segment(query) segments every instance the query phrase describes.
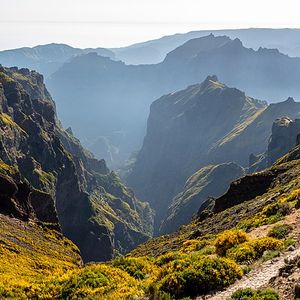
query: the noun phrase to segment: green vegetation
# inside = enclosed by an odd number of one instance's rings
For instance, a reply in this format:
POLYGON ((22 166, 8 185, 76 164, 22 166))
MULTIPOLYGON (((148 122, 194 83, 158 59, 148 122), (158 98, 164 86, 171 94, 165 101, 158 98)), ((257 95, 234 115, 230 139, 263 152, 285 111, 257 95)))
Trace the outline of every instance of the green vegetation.
POLYGON ((288 224, 278 224, 280 225, 276 225, 268 232, 268 236, 270 237, 279 238, 277 239, 282 239, 286 238, 288 234, 289 234, 292 229, 292 226, 288 224))
POLYGON ((244 289, 241 289, 237 291, 231 296, 229 300, 279 300, 279 295, 274 291, 269 289, 265 290, 255 290, 248 288, 244 289))
POLYGON ((286 196, 279 198, 279 200, 265 206, 262 211, 256 214, 250 218, 241 221, 238 225, 238 227, 245 230, 249 230, 263 225, 272 224, 277 222, 281 220, 290 213, 292 208, 296 205, 297 200, 300 195, 300 189, 296 189, 286 196))
POLYGON ((267 237, 251 240, 246 233, 240 230, 227 230, 215 236, 211 235, 204 236, 198 239, 188 240, 182 243, 180 250, 166 253, 157 257, 119 257, 106 264, 98 263, 81 266, 77 248, 69 241, 56 232, 46 229, 42 229, 35 225, 3 217, 0 238, 0 298, 15 299, 104 299, 108 300, 119 299, 134 299, 134 297, 148 297, 152 299, 162 299, 167 300, 191 297, 229 286, 237 279, 241 278, 244 272, 239 264, 242 259, 237 253, 242 253, 241 249, 250 248, 253 254, 250 258, 254 259, 261 257, 266 250, 279 250, 284 242, 271 237, 267 237), (23 226, 27 227, 25 232, 23 226))

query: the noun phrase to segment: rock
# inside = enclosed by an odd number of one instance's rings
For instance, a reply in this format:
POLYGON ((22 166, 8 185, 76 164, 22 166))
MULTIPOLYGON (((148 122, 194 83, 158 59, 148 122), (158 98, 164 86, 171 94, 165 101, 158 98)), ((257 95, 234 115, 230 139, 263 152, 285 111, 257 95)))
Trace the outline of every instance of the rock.
POLYGON ((296 248, 292 245, 290 245, 289 247, 288 245, 287 251, 294 251, 295 249, 296 248))
MULTIPOLYGON (((299 144, 300 119, 295 119, 294 121, 289 117, 285 116, 275 120, 272 126, 272 132, 268 147, 266 152, 257 156, 256 157, 256 161, 252 155, 249 159, 249 164, 250 172, 252 172, 260 170, 270 166, 279 158, 281 157, 294 147, 299 144)), ((293 105, 294 101, 292 98, 288 98, 285 102, 293 105)))
POLYGON ((300 284, 296 284, 294 290, 294 297, 295 299, 299 299, 300 297, 300 284))

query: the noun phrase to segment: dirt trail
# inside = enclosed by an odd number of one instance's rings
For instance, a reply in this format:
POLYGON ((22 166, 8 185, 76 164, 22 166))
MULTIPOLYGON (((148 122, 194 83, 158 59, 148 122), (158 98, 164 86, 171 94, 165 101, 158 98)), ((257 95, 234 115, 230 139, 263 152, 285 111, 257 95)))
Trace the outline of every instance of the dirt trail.
MULTIPOLYGON (((298 243, 298 247, 293 251, 287 251, 281 254, 281 256, 268 261, 261 264, 256 267, 250 272, 225 290, 212 295, 201 296, 196 298, 198 300, 225 300, 229 298, 233 293, 239 289, 246 288, 251 288, 256 289, 263 288, 269 283, 271 279, 278 276, 281 268, 285 266, 285 260, 293 260, 297 257, 300 257, 300 249, 298 243)), ((294 212, 281 221, 275 224, 280 224, 285 223, 293 225, 293 230, 292 235, 299 243, 300 233, 300 210, 295 210, 294 212)), ((268 225, 255 229, 248 234, 253 238, 257 238, 266 235, 270 228, 274 226, 274 225, 268 225)))
POLYGON ((229 287, 224 291, 219 292, 214 295, 209 295, 196 298, 198 300, 225 300, 229 298, 233 293, 239 289, 244 288, 250 288, 257 289, 261 288, 267 284, 271 279, 279 275, 279 271, 285 264, 285 259, 294 259, 300 255, 300 249, 295 250, 290 252, 287 252, 278 258, 266 262, 262 264, 258 267, 246 275, 240 280, 235 283, 229 287))

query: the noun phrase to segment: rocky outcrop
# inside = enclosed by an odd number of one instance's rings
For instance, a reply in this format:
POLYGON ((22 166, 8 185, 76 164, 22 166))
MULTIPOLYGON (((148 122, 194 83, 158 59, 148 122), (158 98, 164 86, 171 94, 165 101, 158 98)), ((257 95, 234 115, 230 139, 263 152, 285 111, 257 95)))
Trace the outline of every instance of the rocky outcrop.
POLYGON ((95 159, 92 154, 85 150, 71 132, 63 129, 58 121, 54 103, 44 85, 42 76, 36 72, 23 69, 0 67, 0 155, 1 161, 0 166, 5 174, 13 179, 6 214, 12 215, 24 219, 28 218, 48 223, 58 219, 63 233, 78 245, 85 261, 92 261, 107 260, 119 252, 124 253, 151 236, 152 230, 152 211, 147 203, 142 203, 136 199, 132 191, 122 184, 118 177, 106 167, 105 161, 95 159))
MULTIPOLYGON (((267 150, 265 153, 255 156, 251 154, 249 161, 249 171, 252 172, 264 169, 272 165, 277 159, 281 157, 299 143, 298 139, 300 131, 300 119, 295 119, 294 121, 288 117, 284 117, 276 119, 272 126, 272 132, 268 146, 267 150)), ((286 101, 295 101, 291 98, 286 101)))
POLYGON ((190 177, 185 184, 183 191, 175 196, 169 209, 167 219, 162 224, 159 232, 163 234, 173 232, 178 229, 182 225, 191 221, 193 215, 195 215, 201 205, 208 199, 219 197, 227 191, 231 182, 236 179, 245 175, 243 168, 234 163, 224 163, 219 165, 211 165, 203 167, 190 177))
POLYGON ((26 182, 19 182, 6 174, 4 169, 1 169, 0 180, 0 200, 1 198, 0 214, 6 215, 17 218, 24 221, 32 220, 44 226, 60 231, 60 228, 55 206, 54 199, 49 194, 33 188, 26 182))

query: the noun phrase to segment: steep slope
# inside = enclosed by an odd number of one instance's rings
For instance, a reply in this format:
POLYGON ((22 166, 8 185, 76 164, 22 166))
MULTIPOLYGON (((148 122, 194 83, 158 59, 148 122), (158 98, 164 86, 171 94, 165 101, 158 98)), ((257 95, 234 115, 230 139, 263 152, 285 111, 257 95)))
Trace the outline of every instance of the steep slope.
MULTIPOLYGON (((139 202, 130 190, 123 185, 115 174, 107 169, 105 161, 96 159, 80 145, 79 141, 70 133, 62 129, 56 117, 55 106, 43 83, 43 76, 27 69, 7 68, 0 67, 0 125, 1 135, 0 148, 1 168, 10 173, 16 183, 10 182, 11 187, 7 195, 11 203, 16 203, 20 192, 23 200, 27 192, 28 203, 24 209, 18 209, 22 214, 24 210, 28 216, 33 215, 42 221, 57 223, 57 215, 63 233, 78 245, 85 261, 96 260, 108 260, 117 252, 124 253, 149 237, 152 230, 152 212, 148 204, 139 202), (54 199, 57 212, 53 217, 54 206, 52 201, 52 208, 50 199, 54 199), (52 214, 52 218, 47 221, 47 213, 52 214), (44 207, 44 211, 37 211, 44 207), (30 184, 33 188, 29 187, 26 183, 30 184), (44 204, 39 205, 38 200, 44 204)), ((12 216, 20 217, 13 211, 12 216)))
POLYGON ((11 67, 16 66, 20 68, 27 68, 36 70, 42 74, 47 77, 56 71, 64 63, 76 55, 84 54, 90 52, 95 52, 103 56, 107 57, 114 58, 114 53, 107 49, 102 48, 90 49, 84 49, 74 48, 70 46, 63 44, 56 44, 52 43, 54 44, 40 45, 32 48, 28 47, 21 48, 17 49, 6 50, 0 51, 0 64, 11 67))
POLYGON ((161 234, 169 233, 179 229, 181 225, 189 223, 191 221, 192 217, 198 210, 201 205, 210 197, 219 197, 227 191, 231 182, 236 179, 243 176, 245 173, 241 167, 233 163, 225 163, 218 165, 210 165, 202 168, 189 177, 184 186, 183 191, 178 194, 173 198, 168 211, 168 217, 163 222, 160 229, 161 234))
MULTIPOLYGON (((184 296, 199 296, 197 299, 241 299, 237 297, 230 298, 239 288, 250 288, 259 289, 274 288, 280 297, 273 299, 296 299, 298 294, 298 283, 300 272, 299 264, 300 252, 299 228, 300 220, 300 202, 299 198, 300 188, 299 180, 300 164, 300 149, 298 145, 268 169, 244 177, 233 182, 227 193, 202 207, 197 218, 176 232, 150 240, 130 253, 131 257, 141 256, 141 258, 146 256, 155 257, 160 264, 165 265, 169 273, 162 280, 160 276, 156 282, 159 290, 167 291, 177 298, 184 296), (243 267, 245 272, 242 278, 229 283, 222 276, 220 261, 215 265, 210 264, 206 267, 197 264, 206 257, 215 258, 222 257, 234 261, 243 267), (202 276, 204 272, 206 278, 211 281, 206 282, 202 276), (210 278, 210 268, 214 268, 213 274, 210 278)), ((250 291, 238 291, 242 295, 250 295, 250 291)))
POLYGON ((251 28, 247 29, 217 30, 210 30, 194 31, 186 33, 167 36, 161 38, 140 43, 120 48, 112 49, 116 54, 118 58, 128 64, 153 64, 161 62, 169 52, 180 46, 189 40, 205 36, 209 34, 220 35, 226 35, 232 39, 239 38, 248 48, 258 49, 259 47, 276 48, 281 52, 290 56, 299 57, 300 55, 299 39, 300 33, 299 29, 278 29, 251 28))
POLYGON ((218 142, 236 128, 244 126, 249 123, 266 108, 266 104, 247 96, 242 92, 234 88, 230 88, 219 82, 216 77, 212 76, 207 78, 202 84, 194 85, 176 93, 163 96, 152 104, 148 122, 147 135, 132 172, 128 178, 128 182, 142 199, 148 199, 157 211, 157 222, 159 223, 164 216, 172 198, 180 191, 186 179, 197 170, 205 165, 226 162, 226 159, 214 160, 210 153, 218 142))
POLYGON ((97 149, 97 157, 107 153, 106 159, 110 165, 128 158, 132 152, 140 148, 145 131, 147 118, 150 104, 161 95, 183 89, 192 84, 196 84, 203 81, 210 74, 216 74, 221 81, 228 85, 236 87, 255 97, 272 102, 276 102, 287 98, 291 95, 300 96, 298 80, 300 73, 300 58, 292 58, 282 54, 277 50, 260 48, 256 51, 244 47, 240 40, 232 40, 225 36, 217 37, 211 35, 189 41, 168 54, 162 63, 151 65, 128 65, 95 55, 88 55, 77 57, 65 64, 48 79, 47 83, 51 92, 56 99, 61 118, 66 126, 70 126, 89 149, 97 149), (69 108, 72 100, 72 109, 69 108), (105 143, 100 142, 105 139, 105 143))

